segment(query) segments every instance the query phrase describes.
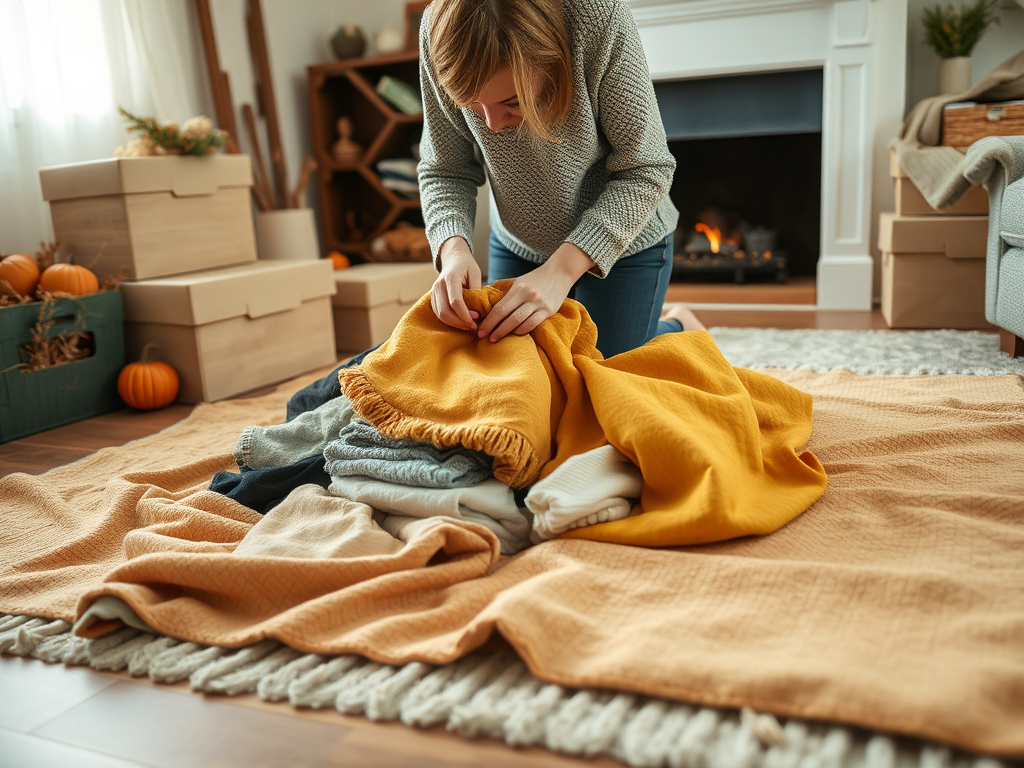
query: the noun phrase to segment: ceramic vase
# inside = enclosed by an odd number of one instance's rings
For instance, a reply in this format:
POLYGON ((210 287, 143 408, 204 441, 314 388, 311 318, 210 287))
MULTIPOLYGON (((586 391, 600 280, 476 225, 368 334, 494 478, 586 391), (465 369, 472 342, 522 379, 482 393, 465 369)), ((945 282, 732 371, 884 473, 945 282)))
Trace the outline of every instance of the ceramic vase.
POLYGON ((331 40, 332 47, 337 58, 342 59, 360 57, 366 50, 366 38, 361 28, 355 25, 347 25, 339 28, 331 40))
POLYGON ((387 24, 378 32, 374 39, 374 43, 377 53, 384 55, 396 53, 402 50, 405 42, 402 32, 392 25, 387 24))
POLYGON ((940 95, 954 95, 964 93, 970 88, 971 78, 971 58, 963 56, 942 59, 939 66, 938 81, 940 95))
POLYGON ((262 260, 314 260, 319 258, 320 251, 313 211, 309 207, 298 209, 282 209, 257 213, 255 229, 258 253, 258 258, 262 260))

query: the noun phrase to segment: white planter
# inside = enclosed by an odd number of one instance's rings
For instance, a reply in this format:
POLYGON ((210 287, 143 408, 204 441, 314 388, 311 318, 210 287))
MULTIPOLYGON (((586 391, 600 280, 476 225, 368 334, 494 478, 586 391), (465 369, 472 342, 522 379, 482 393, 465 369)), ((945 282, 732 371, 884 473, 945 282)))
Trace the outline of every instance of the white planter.
POLYGON ((268 210, 258 213, 256 221, 256 235, 258 258, 262 260, 314 260, 319 258, 319 247, 312 208, 268 210))
POLYGON ((954 95, 964 93, 970 88, 971 80, 971 57, 954 57, 940 60, 938 76, 939 95, 954 95))

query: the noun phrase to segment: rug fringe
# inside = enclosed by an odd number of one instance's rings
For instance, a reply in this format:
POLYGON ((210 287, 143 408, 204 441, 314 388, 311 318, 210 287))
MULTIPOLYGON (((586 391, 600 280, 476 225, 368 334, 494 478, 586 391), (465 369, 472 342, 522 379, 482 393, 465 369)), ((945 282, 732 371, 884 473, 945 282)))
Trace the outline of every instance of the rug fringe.
POLYGON ((1007 768, 1001 761, 967 755, 945 746, 863 732, 852 728, 788 720, 783 727, 772 715, 695 706, 650 697, 592 689, 573 690, 538 680, 514 654, 506 650, 478 652, 441 667, 416 661, 400 666, 380 664, 352 654, 333 657, 303 653, 271 639, 239 649, 200 645, 127 628, 92 641, 75 637, 66 621, 0 614, 0 653, 128 673, 170 683, 188 680, 193 691, 234 695, 255 691, 265 701, 288 701, 296 707, 333 708, 345 714, 364 714, 372 720, 398 721, 422 728, 444 723, 447 729, 463 736, 498 738, 513 746, 543 746, 557 752, 588 757, 609 755, 634 768, 763 768, 810 765, 844 768, 896 768, 901 765, 967 768, 1007 768))

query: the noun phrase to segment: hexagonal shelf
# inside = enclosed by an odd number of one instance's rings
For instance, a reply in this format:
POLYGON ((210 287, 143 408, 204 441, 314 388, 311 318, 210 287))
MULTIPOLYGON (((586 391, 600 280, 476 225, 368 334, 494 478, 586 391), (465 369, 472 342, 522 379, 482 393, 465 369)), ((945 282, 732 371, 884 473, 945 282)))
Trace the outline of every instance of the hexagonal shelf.
POLYGON ((401 220, 422 222, 418 196, 406 197, 384 187, 375 166, 381 159, 412 158, 412 146, 418 142, 422 131, 422 114, 402 114, 376 93, 376 85, 384 74, 401 80, 419 90, 418 52, 412 51, 385 56, 345 60, 308 68, 309 99, 313 139, 318 165, 317 178, 321 203, 321 226, 324 246, 369 261, 371 240, 401 220), (338 139, 338 124, 341 117, 348 117, 352 126, 351 138, 364 149, 356 160, 337 160, 332 150, 338 139))

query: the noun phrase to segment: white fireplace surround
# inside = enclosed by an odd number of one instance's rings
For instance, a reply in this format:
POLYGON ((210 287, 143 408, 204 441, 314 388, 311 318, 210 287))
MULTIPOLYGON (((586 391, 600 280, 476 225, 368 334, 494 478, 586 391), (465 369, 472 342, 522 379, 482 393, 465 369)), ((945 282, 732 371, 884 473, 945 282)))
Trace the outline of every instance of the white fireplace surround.
MULTIPOLYGON (((870 310, 873 296, 872 239, 879 210, 891 207, 892 186, 886 171, 885 146, 900 126, 905 102, 907 0, 629 0, 642 39, 654 81, 818 67, 823 68, 821 243, 817 274, 817 310, 870 310)), ((685 184, 685 169, 680 169, 677 181, 685 184)))

